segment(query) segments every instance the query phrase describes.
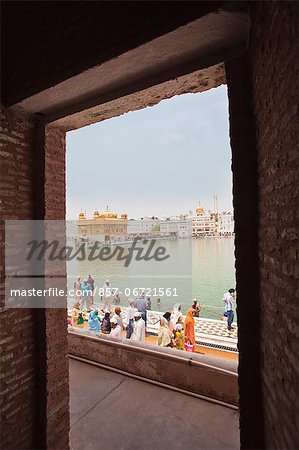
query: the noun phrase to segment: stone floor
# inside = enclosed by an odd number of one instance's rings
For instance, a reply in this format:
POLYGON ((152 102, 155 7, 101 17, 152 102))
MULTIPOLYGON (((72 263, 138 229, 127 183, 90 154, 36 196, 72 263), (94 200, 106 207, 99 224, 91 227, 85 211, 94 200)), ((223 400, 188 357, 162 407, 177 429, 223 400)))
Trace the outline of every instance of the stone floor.
POLYGON ((74 360, 70 359, 71 425, 71 449, 135 450, 157 450, 180 449, 184 450, 235 449, 239 447, 238 412, 221 406, 163 388, 74 360))

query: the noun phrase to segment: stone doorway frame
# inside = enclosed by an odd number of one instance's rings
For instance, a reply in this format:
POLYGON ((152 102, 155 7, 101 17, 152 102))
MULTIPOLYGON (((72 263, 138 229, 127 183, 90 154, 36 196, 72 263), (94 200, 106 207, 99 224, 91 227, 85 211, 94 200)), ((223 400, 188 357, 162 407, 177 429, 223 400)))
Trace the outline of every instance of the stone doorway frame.
MULTIPOLYGON (((134 82, 127 85, 125 81, 127 74, 124 69, 122 84, 90 97, 91 103, 84 98, 73 106, 66 104, 56 111, 50 110, 36 116, 35 139, 35 219, 65 220, 65 168, 66 132, 86 125, 117 116, 125 112, 138 109, 158 103, 162 99, 189 92, 201 92, 227 82, 229 103, 230 139, 231 139, 235 225, 235 247, 237 288, 238 294, 237 309, 239 328, 239 394, 241 441, 251 442, 253 447, 258 448, 262 447, 262 402, 260 372, 260 334, 258 256, 258 197, 257 152, 251 98, 250 72, 245 47, 233 45, 231 52, 225 56, 206 58, 204 62, 194 54, 188 61, 181 61, 179 55, 175 65, 160 73, 157 66, 145 76, 139 72, 134 82), (59 175, 53 177, 53 171, 59 175)), ((60 311, 51 311, 38 311, 38 332, 40 337, 39 360, 40 385, 39 398, 43 413, 39 419, 39 442, 44 442, 46 447, 51 447, 51 435, 57 424, 67 430, 69 425, 68 394, 65 382, 68 377, 68 365, 60 363, 67 360, 67 338, 66 317, 60 311), (52 332, 59 328, 61 336, 61 350, 56 354, 49 344, 52 332), (52 398, 49 394, 57 376, 58 371, 64 383, 60 395, 52 398), (59 408, 59 415, 50 412, 59 408)), ((128 51, 119 62, 120 74, 125 66, 125 57, 132 58, 128 51)), ((18 105, 30 113, 30 105, 26 99, 18 105)), ((37 102, 49 98, 49 92, 38 94, 37 102)), ((36 100, 31 98, 33 111, 36 107, 36 100)), ((63 82, 59 88, 68 89, 63 82)))

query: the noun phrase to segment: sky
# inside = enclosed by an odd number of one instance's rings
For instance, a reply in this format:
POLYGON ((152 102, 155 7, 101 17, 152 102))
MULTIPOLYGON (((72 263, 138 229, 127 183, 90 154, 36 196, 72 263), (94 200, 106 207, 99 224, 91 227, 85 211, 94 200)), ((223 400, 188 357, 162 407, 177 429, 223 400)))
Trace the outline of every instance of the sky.
POLYGON ((232 188, 231 155, 228 132, 228 102, 226 85, 202 93, 181 95, 162 101, 157 105, 136 111, 67 133, 67 219, 77 219, 80 210, 86 210, 87 216, 91 217, 95 209, 102 211, 108 206, 110 210, 119 213, 126 212, 130 218, 138 218, 146 216, 167 216, 185 214, 196 209, 199 201, 206 210, 213 209, 213 195, 217 192, 219 201, 219 210, 232 211, 232 188))

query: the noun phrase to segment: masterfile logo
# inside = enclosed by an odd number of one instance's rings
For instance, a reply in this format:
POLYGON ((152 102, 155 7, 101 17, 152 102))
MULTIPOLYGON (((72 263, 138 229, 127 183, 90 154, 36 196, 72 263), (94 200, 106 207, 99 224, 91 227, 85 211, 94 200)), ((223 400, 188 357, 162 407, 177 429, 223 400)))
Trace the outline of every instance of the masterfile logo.
MULTIPOLYGON (((60 308, 71 307, 74 297, 72 289, 78 276, 85 273, 96 273, 109 274, 109 269, 113 264, 113 269, 118 275, 117 280, 114 275, 111 296, 122 295, 122 297, 137 297, 141 295, 160 297, 166 296, 177 297, 184 295, 192 298, 192 256, 191 243, 186 241, 184 247, 184 256, 180 246, 171 246, 168 241, 162 239, 134 237, 123 242, 105 242, 105 236, 96 235, 96 239, 88 238, 79 234, 77 221, 5 221, 5 285, 6 293, 5 306, 11 308, 60 308)), ((104 296, 99 292, 100 299, 104 296)))

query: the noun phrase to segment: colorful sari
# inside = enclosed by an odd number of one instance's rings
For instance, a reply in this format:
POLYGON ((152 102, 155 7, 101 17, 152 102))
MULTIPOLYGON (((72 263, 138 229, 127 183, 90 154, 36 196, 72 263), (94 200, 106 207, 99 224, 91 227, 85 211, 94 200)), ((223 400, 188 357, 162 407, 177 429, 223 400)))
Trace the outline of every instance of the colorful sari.
POLYGON ((94 331, 97 333, 99 333, 101 327, 100 326, 100 319, 98 315, 98 310, 94 310, 89 314, 88 323, 88 330, 93 331, 94 331))
POLYGON ((79 312, 77 318, 77 326, 81 328, 84 328, 84 319, 83 312, 79 312))
POLYGON ((175 348, 179 350, 185 350, 184 343, 184 339, 182 331, 175 331, 175 348))
POLYGON ((184 330, 185 342, 190 344, 193 345, 193 353, 195 350, 195 338, 194 325, 195 323, 193 314, 195 309, 191 308, 187 312, 184 324, 184 330))

